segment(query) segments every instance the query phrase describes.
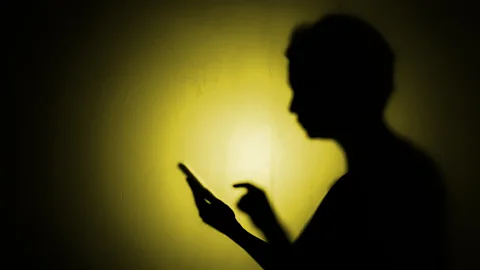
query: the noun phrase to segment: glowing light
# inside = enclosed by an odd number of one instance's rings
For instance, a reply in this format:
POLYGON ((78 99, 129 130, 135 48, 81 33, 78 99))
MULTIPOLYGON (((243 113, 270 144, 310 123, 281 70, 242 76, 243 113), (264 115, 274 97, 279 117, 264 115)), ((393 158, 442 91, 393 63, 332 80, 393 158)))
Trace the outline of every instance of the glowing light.
POLYGON ((240 179, 255 179, 265 186, 267 186, 270 179, 272 149, 271 134, 271 130, 270 125, 266 124, 259 127, 244 128, 240 127, 235 130, 229 139, 227 154, 227 170, 229 174, 237 176, 240 179))

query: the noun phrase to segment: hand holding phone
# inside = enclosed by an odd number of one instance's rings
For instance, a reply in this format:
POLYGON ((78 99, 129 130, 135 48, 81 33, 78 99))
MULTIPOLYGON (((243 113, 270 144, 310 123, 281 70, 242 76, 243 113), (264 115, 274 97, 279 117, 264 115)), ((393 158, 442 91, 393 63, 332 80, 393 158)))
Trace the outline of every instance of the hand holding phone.
POLYGON ((191 170, 183 163, 179 163, 178 166, 181 171, 185 174, 187 182, 191 188, 198 211, 199 209, 199 214, 203 221, 220 232, 228 236, 241 230, 241 226, 236 219, 233 210, 227 205, 216 197, 206 188, 202 184, 191 170))

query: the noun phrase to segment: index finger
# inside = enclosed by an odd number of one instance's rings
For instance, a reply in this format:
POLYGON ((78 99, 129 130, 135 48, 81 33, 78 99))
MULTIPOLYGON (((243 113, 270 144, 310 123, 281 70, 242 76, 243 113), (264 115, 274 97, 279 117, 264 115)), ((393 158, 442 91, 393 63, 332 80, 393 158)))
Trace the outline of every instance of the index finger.
POLYGON ((249 183, 243 182, 245 183, 238 183, 233 185, 234 188, 246 188, 248 190, 257 190, 259 189, 255 186, 249 183))

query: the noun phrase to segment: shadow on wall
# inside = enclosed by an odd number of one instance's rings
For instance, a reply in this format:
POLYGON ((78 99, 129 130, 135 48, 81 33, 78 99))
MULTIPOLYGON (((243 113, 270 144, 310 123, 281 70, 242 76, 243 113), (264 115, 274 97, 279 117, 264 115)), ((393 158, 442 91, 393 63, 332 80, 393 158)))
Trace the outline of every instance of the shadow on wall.
MULTIPOLYGON (((20 9, 15 25, 17 37, 12 43, 16 84, 16 181, 12 182, 15 205, 17 230, 23 232, 18 236, 16 245, 25 259, 16 264, 35 264, 36 268, 50 269, 57 265, 67 269, 97 268, 106 269, 163 269, 172 265, 223 266, 228 263, 255 268, 255 263, 228 239, 221 238, 198 220, 199 231, 206 239, 198 239, 194 234, 177 238, 169 236, 167 229, 185 230, 184 225, 166 224, 165 218, 177 214, 158 206, 166 199, 158 197, 158 191, 172 190, 183 185, 177 175, 178 184, 151 180, 163 174, 157 172, 171 163, 172 177, 177 156, 164 158, 155 150, 162 145, 152 138, 160 132, 149 129, 156 114, 152 113, 155 98, 148 94, 159 89, 157 84, 129 98, 150 100, 150 103, 113 103, 113 99, 121 97, 116 82, 106 90, 99 90, 102 78, 128 71, 133 76, 162 69, 144 59, 161 55, 143 51, 145 40, 153 36, 145 25, 166 25, 175 12, 169 12, 166 3, 162 10, 164 17, 157 7, 98 6, 38 3, 20 9), (148 120, 138 124, 132 114, 138 104, 150 104, 136 116, 149 116, 148 120), (182 251, 182 247, 190 244, 197 255, 182 251), (149 131, 142 142, 138 142, 138 133, 149 131), (126 192, 122 202, 120 193, 115 187, 122 187, 126 192), (96 147, 105 141, 102 149, 111 149, 105 152, 96 147), (216 249, 227 250, 221 255, 215 253, 216 249), (102 138, 97 137, 101 130, 106 130, 102 138), (112 157, 105 166, 104 156, 112 157), (201 255, 213 261, 202 262, 201 255), (146 175, 149 180, 135 180, 146 175), (131 165, 132 156, 138 161, 131 165)), ((408 135, 435 158, 446 177, 452 211, 452 252, 454 269, 474 269, 478 262, 475 250, 479 241, 478 196, 478 160, 474 154, 478 148, 476 122, 479 82, 477 74, 480 44, 476 36, 478 21, 472 14, 476 9, 468 3, 454 5, 424 1, 389 3, 382 1, 343 1, 343 7, 368 18, 385 33, 398 53, 397 91, 387 111, 387 117, 397 131, 408 135)), ((337 163, 314 153, 327 147, 292 141, 285 142, 287 156, 295 156, 296 163, 279 165, 279 184, 287 183, 306 167, 319 168, 318 175, 337 163)), ((287 209, 283 201, 286 192, 279 192, 274 202, 292 236, 300 232, 301 222, 292 213, 304 212, 305 217, 313 212, 314 201, 311 209, 287 209)), ((185 224, 198 219, 186 187, 171 196, 184 195, 176 204, 177 209, 185 209, 185 224)), ((317 13, 305 3, 295 2, 287 10, 299 10, 298 14, 288 19, 291 25, 302 20, 301 12, 317 13)), ((302 188, 312 194, 322 189, 298 182, 299 188, 289 188, 297 202, 302 194, 302 188)), ((287 42, 289 28, 285 25, 272 36, 272 44, 287 42)), ((289 93, 286 84, 277 101, 286 115, 289 93)), ((226 197, 218 195, 232 204, 240 195, 226 192, 226 197)), ((298 129, 282 135, 303 141, 298 129)), ((278 121, 285 130, 294 127, 294 123, 286 124, 286 116, 278 121)), ((282 76, 283 62, 270 60, 280 68, 272 74, 282 76)), ((277 12, 264 17, 277 19, 288 12, 277 12)), ((215 173, 205 169, 205 179, 215 179, 215 173)), ((167 36, 155 40, 167 40, 167 36)), ((334 174, 324 177, 333 179, 334 174)))

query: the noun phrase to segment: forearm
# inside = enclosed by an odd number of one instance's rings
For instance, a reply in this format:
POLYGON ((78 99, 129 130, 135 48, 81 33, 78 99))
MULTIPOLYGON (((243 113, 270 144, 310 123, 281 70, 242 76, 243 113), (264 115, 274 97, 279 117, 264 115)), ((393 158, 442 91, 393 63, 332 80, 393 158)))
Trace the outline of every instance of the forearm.
POLYGON ((289 250, 292 244, 290 240, 282 227, 279 222, 278 219, 274 218, 268 225, 269 226, 260 227, 261 230, 264 234, 266 238, 268 243, 272 245, 277 251, 280 250, 289 250))
POLYGON ((239 227, 239 229, 232 233, 227 236, 247 252, 263 269, 272 269, 273 256, 270 244, 258 238, 244 229, 243 227, 239 227))
POLYGON ((275 259, 272 265, 274 269, 285 268, 289 268, 294 266, 295 257, 294 254, 293 245, 289 238, 280 224, 276 216, 269 225, 262 228, 260 228, 264 234, 269 244, 270 252, 275 259))
POLYGON ((276 269, 283 266, 292 265, 293 261, 292 245, 284 231, 278 223, 270 225, 268 229, 264 228, 262 229, 268 242, 263 241, 247 231, 243 227, 239 227, 236 231, 226 235, 241 247, 264 269, 276 269))

